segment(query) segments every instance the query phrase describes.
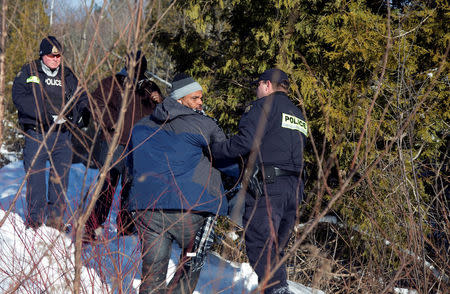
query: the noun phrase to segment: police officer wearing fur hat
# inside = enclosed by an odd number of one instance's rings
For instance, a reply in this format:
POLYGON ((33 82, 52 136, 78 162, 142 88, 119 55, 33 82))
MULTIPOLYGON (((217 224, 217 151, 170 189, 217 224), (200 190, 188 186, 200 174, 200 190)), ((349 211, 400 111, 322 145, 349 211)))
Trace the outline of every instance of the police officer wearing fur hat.
POLYGON ((285 264, 281 265, 272 276, 267 276, 275 267, 282 257, 296 219, 296 212, 303 193, 303 183, 301 177, 303 166, 303 154, 307 133, 307 125, 301 112, 288 97, 289 79, 284 71, 277 69, 269 69, 264 72, 255 83, 257 87, 256 94, 258 99, 249 106, 240 121, 238 133, 226 141, 211 145, 211 150, 215 159, 234 158, 241 156, 248 159, 247 168, 252 170, 249 184, 249 188, 245 197, 244 227, 248 227, 245 234, 246 249, 250 263, 257 274, 261 287, 265 293, 291 293, 287 285, 285 264))
POLYGON ((64 215, 67 205, 65 200, 72 157, 72 150, 70 129, 74 127, 83 127, 88 124, 89 116, 87 95, 78 89, 78 80, 70 69, 62 65, 62 47, 59 41, 53 36, 47 36, 41 41, 39 51, 40 58, 23 66, 15 78, 12 89, 12 99, 18 111, 18 117, 19 123, 25 135, 25 143, 23 151, 24 168, 27 173, 26 203, 27 202, 26 226, 36 229, 44 223, 59 230, 65 230, 64 215), (44 185, 46 177, 46 161, 50 161, 48 186, 44 185))

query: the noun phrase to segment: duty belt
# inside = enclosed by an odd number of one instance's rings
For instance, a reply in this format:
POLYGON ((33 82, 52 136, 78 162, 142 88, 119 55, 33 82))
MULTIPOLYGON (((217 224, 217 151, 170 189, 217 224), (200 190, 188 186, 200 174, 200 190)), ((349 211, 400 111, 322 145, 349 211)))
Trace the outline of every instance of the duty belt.
POLYGON ((261 174, 261 179, 263 178, 266 183, 269 183, 274 182, 276 177, 287 176, 292 176, 299 177, 300 173, 299 172, 282 169, 274 166, 265 166, 263 167, 264 171, 263 176, 261 174))
POLYGON ((250 194, 256 199, 260 198, 263 194, 264 189, 263 188, 264 184, 270 184, 275 183, 276 177, 289 176, 294 176, 298 178, 301 174, 299 172, 282 169, 274 166, 263 166, 263 172, 261 171, 261 167, 257 165, 254 169, 253 172, 249 178, 248 187, 250 194))
POLYGON ((273 167, 275 174, 275 176, 294 176, 299 177, 300 173, 298 172, 287 170, 281 169, 277 167, 273 167))

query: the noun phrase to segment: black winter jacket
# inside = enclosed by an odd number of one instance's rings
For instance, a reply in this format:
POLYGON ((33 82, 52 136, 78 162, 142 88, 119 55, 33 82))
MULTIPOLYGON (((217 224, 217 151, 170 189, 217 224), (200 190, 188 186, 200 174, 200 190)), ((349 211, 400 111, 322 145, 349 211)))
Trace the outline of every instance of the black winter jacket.
POLYGON ((213 144, 211 148, 214 159, 233 158, 240 156, 246 156, 254 149, 259 150, 258 155, 256 160, 256 164, 267 166, 275 166, 282 169, 300 173, 303 167, 303 150, 305 145, 307 132, 307 125, 299 108, 295 106, 285 93, 281 92, 277 92, 252 102, 240 120, 238 133, 230 138, 229 140, 213 144), (258 131, 258 128, 264 126, 259 143, 260 144, 253 145, 258 131))
MULTIPOLYGON (((26 124, 38 126, 42 123, 44 127, 48 127, 52 125, 53 121, 52 115, 58 115, 64 106, 70 99, 76 91, 78 84, 78 80, 69 68, 60 66, 58 74, 54 77, 48 76, 42 68, 42 61, 39 59, 24 65, 15 77, 12 89, 12 99, 18 111, 19 124, 22 125, 26 124), (64 78, 60 78, 63 74, 64 78)), ((66 119, 76 122, 80 116, 82 110, 88 106, 88 98, 84 91, 75 99, 75 103, 69 107, 65 115, 66 119)))

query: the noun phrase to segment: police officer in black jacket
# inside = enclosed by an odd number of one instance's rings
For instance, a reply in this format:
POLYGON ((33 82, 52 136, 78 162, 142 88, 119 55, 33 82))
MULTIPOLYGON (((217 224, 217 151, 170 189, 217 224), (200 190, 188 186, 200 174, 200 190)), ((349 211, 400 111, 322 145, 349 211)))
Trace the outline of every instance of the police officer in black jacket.
POLYGON ((61 65, 62 59, 62 46, 54 36, 48 36, 41 41, 39 55, 39 59, 24 65, 16 76, 13 84, 12 93, 13 102, 18 110, 18 117, 19 123, 25 134, 25 143, 23 151, 24 168, 28 175, 27 182, 26 197, 28 213, 26 215, 26 226, 36 229, 44 223, 59 230, 65 230, 64 213, 66 208, 65 195, 67 189, 70 167, 72 159, 72 150, 70 128, 75 126, 82 127, 88 125, 89 115, 87 95, 83 92, 70 102, 71 98, 76 92, 78 81, 70 69, 61 65), (48 189, 45 184, 46 161, 50 161, 48 189))
POLYGON ((255 83, 258 85, 256 92, 258 99, 249 106, 240 120, 238 133, 226 141, 215 144, 211 146, 212 153, 215 159, 235 158, 242 156, 248 159, 247 167, 252 169, 250 181, 245 200, 245 210, 243 218, 244 226, 248 226, 245 236, 247 253, 250 263, 257 274, 260 282, 268 282, 260 286, 264 288, 264 293, 291 293, 288 287, 285 266, 281 265, 267 281, 267 275, 284 255, 283 251, 287 245, 296 217, 296 212, 303 193, 303 183, 301 177, 303 165, 303 154, 307 133, 307 125, 300 109, 296 107, 288 97, 289 81, 286 73, 278 69, 269 69, 264 72, 255 83))

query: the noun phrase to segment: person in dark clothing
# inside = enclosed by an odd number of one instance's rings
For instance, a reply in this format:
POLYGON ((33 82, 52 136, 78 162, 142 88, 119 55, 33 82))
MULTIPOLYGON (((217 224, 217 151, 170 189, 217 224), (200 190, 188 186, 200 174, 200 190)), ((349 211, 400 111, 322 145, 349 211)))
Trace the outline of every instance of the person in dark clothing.
MULTIPOLYGON (((207 225, 215 222, 215 215, 227 215, 227 204, 220 173, 211 163, 209 154, 204 151, 210 143, 224 141, 226 137, 214 120, 203 113, 202 88, 195 80, 184 74, 179 74, 174 77, 171 95, 157 106, 152 115, 144 118, 134 126, 132 134, 132 146, 135 150, 130 154, 128 162, 132 176, 129 206, 134 215, 142 248, 142 283, 138 293, 192 293, 198 281, 203 258, 212 242, 210 233, 213 227, 207 225), (173 241, 177 242, 183 252, 174 278, 166 286, 166 279, 173 241), (204 240, 209 240, 205 246, 199 246, 197 236, 205 236, 204 240)), ((238 174, 238 168, 235 164, 228 171, 238 174)))
POLYGON ((282 257, 296 219, 296 212, 303 193, 303 183, 300 175, 303 168, 303 154, 307 133, 307 125, 300 110, 291 101, 287 95, 289 84, 288 75, 279 69, 269 69, 262 74, 256 82, 258 86, 256 93, 258 99, 249 106, 240 121, 237 134, 225 141, 211 145, 211 151, 215 160, 243 156, 248 159, 247 166, 252 171, 249 183, 249 188, 245 196, 245 210, 243 218, 244 226, 248 226, 245 235, 246 250, 250 263, 257 274, 264 293, 291 293, 288 287, 285 266, 281 265, 272 276, 268 277, 268 273, 274 268, 282 257))
POLYGON ((85 127, 89 121, 88 99, 86 93, 79 90, 77 78, 69 68, 62 65, 62 46, 54 36, 48 36, 42 40, 40 44, 39 59, 24 65, 14 79, 12 90, 12 96, 14 104, 18 110, 18 121, 25 134, 25 143, 23 152, 24 162, 24 167, 27 173, 26 201, 27 205, 26 226, 36 229, 44 223, 59 230, 65 230, 64 215, 67 205, 65 200, 72 157, 71 135, 70 130, 74 127, 85 127), (48 186, 44 185, 47 160, 50 164, 48 186))
POLYGON ((144 55, 139 50, 134 58, 129 56, 126 67, 116 74, 102 80, 97 88, 92 94, 95 104, 95 117, 97 122, 101 124, 103 135, 100 148, 99 164, 104 165, 114 133, 119 126, 117 125, 122 105, 122 101, 126 96, 127 102, 123 126, 120 130, 120 135, 118 145, 113 152, 111 167, 94 208, 87 222, 85 232, 85 241, 95 240, 101 232, 102 227, 108 216, 120 178, 122 188, 120 194, 120 209, 116 221, 119 233, 132 234, 134 230, 131 217, 124 208, 128 200, 129 184, 125 160, 127 150, 133 125, 142 118, 152 113, 156 104, 162 101, 163 97, 159 88, 155 83, 147 79, 145 75, 147 68, 147 61, 144 55), (131 89, 127 91, 126 81, 131 78, 131 89))

